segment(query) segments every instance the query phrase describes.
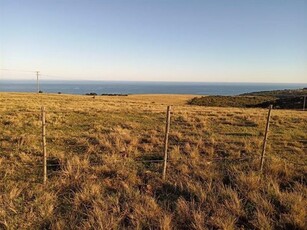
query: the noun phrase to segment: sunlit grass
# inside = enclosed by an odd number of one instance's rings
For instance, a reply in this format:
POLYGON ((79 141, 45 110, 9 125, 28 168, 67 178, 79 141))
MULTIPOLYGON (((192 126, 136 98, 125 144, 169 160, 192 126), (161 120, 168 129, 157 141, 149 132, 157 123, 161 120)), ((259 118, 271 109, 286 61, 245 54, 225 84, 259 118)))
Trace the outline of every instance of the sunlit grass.
POLYGON ((273 109, 263 176, 259 172, 259 157, 261 153, 267 110, 261 109, 222 108, 190 106, 183 104, 194 96, 163 95, 155 96, 148 95, 121 97, 106 97, 98 96, 94 99, 88 96, 0 93, 0 228, 9 229, 185 229, 306 229, 306 182, 307 112, 273 109), (173 104, 169 142, 169 161, 166 181, 161 180, 162 163, 149 163, 148 160, 162 160, 166 105, 173 104), (42 165, 40 108, 42 104, 46 107, 48 164, 48 182, 45 187, 42 183, 42 165), (248 158, 241 161, 227 159, 248 158))

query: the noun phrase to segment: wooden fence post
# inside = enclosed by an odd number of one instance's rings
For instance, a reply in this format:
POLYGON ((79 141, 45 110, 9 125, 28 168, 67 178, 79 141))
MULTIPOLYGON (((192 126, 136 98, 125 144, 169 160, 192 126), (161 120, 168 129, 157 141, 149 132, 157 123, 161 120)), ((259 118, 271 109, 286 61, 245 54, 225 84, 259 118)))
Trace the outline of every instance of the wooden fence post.
POLYGON ((305 111, 306 103, 306 95, 304 96, 303 105, 303 111, 305 111))
POLYGON ((162 179, 165 180, 166 176, 167 161, 168 157, 168 141, 170 126, 170 118, 171 106, 168 106, 167 108, 166 125, 165 131, 164 146, 164 155, 163 168, 162 179))
POLYGON ((263 143, 262 152, 260 166, 260 172, 262 172, 264 163, 264 159, 266 147, 268 134, 269 128, 270 118, 271 112, 273 105, 270 105, 268 114, 267 119, 266 127, 265 132, 263 143))
POLYGON ((42 117, 41 115, 42 121, 42 138, 43 156, 43 183, 46 184, 47 180, 47 160, 46 143, 46 123, 45 112, 45 108, 43 105, 41 108, 42 117))

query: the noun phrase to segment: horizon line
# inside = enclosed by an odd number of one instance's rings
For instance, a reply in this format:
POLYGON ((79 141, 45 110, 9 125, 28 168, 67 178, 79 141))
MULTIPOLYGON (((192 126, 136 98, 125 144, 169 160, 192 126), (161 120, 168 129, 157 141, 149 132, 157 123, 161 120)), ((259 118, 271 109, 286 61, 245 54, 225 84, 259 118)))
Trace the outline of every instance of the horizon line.
MULTIPOLYGON (((41 79, 38 81, 43 82, 45 81, 62 82, 71 82, 75 81, 82 82, 137 82, 141 83, 145 82, 152 83, 232 83, 230 84, 236 83, 261 84, 307 84, 307 82, 258 82, 250 81, 252 82, 246 81, 164 81, 144 80, 89 80, 69 79, 63 79, 59 80, 49 79, 41 79)), ((33 81, 37 81, 36 79, 0 79, 0 81, 33 81)))

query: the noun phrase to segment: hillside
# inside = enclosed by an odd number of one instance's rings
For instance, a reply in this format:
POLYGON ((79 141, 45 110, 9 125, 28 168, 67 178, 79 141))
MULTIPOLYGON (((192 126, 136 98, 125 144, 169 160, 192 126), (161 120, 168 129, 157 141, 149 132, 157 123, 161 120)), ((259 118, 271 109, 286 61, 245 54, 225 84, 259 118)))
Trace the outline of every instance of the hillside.
POLYGON ((259 172, 260 157, 268 110, 259 108, 205 107, 186 105, 186 102, 196 96, 162 95, 137 95, 122 97, 85 96, 9 93, 0 93, 0 229, 306 229, 307 199, 307 162, 306 158, 307 148, 307 112, 273 109, 263 173, 259 172), (166 181, 161 179, 166 105, 173 104, 169 137, 169 161, 167 167, 166 181), (46 129, 48 164, 48 177, 47 184, 43 186, 43 159, 41 141, 41 132, 40 109, 41 104, 46 108, 46 129))
POLYGON ((277 99, 275 97, 265 96, 203 96, 201 97, 195 97, 188 101, 188 104, 193 105, 215 107, 237 107, 242 108, 257 107, 261 107, 258 105, 260 105, 267 102, 273 102, 277 99))
POLYGON ((304 89, 288 89, 280 90, 264 91, 254 92, 242 94, 239 96, 272 96, 280 98, 283 97, 290 97, 303 96, 307 95, 307 88, 302 88, 304 89))
POLYGON ((227 107, 256 108, 266 108, 270 105, 277 109, 291 109, 302 110, 304 102, 305 102, 305 108, 307 108, 307 103, 304 99, 305 96, 307 96, 307 90, 305 87, 304 89, 290 90, 280 90, 266 91, 247 93, 236 96, 211 96, 195 97, 188 101, 188 104, 192 105, 205 106, 227 107))

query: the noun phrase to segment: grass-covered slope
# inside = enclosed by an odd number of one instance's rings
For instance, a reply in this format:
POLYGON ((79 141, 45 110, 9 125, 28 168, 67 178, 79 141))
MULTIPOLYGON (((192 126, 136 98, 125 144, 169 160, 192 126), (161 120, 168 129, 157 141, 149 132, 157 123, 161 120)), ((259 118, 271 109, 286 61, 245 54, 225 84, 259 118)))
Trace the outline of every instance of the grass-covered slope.
POLYGON ((156 96, 98 97, 60 95, 0 93, 0 229, 306 229, 306 182, 307 113, 299 111, 273 110, 263 175, 259 173, 259 162, 266 119, 267 109, 256 109, 201 107, 184 105, 184 101, 194 96, 156 96), (169 162, 167 170, 167 180, 161 180, 162 163, 158 162, 150 163, 149 159, 162 159, 166 104, 173 104, 169 142, 169 162), (45 187, 42 183, 41 127, 39 109, 42 104, 46 106, 48 169, 48 180, 45 187))
MULTIPOLYGON (((193 105, 206 106, 229 107, 235 107, 248 108, 252 107, 259 108, 265 108, 273 104, 274 108, 283 109, 302 109, 304 101, 304 96, 307 96, 307 90, 305 87, 304 89, 290 90, 279 90, 267 91, 255 92, 243 94, 236 96, 215 96, 195 97, 188 101, 188 104, 193 105)), ((307 105, 304 106, 307 108, 307 105)))
POLYGON ((270 101, 270 102, 275 100, 277 99, 273 97, 263 96, 205 96, 201 97, 196 97, 188 101, 188 104, 193 105, 207 106, 222 107, 239 107, 243 108, 250 107, 256 107, 260 104, 270 101))
POLYGON ((249 93, 241 94, 241 96, 269 96, 280 97, 289 97, 294 96, 294 97, 298 96, 302 96, 307 95, 307 88, 302 88, 304 89, 289 89, 279 90, 265 91, 253 92, 249 93))
POLYGON ((274 108, 279 109, 293 109, 302 110, 303 108, 304 101, 305 102, 305 108, 307 108, 307 102, 305 101, 304 100, 304 97, 300 96, 297 96, 293 97, 287 97, 277 98, 274 100, 261 103, 254 107, 260 107, 265 108, 269 106, 269 105, 273 105, 274 108))

